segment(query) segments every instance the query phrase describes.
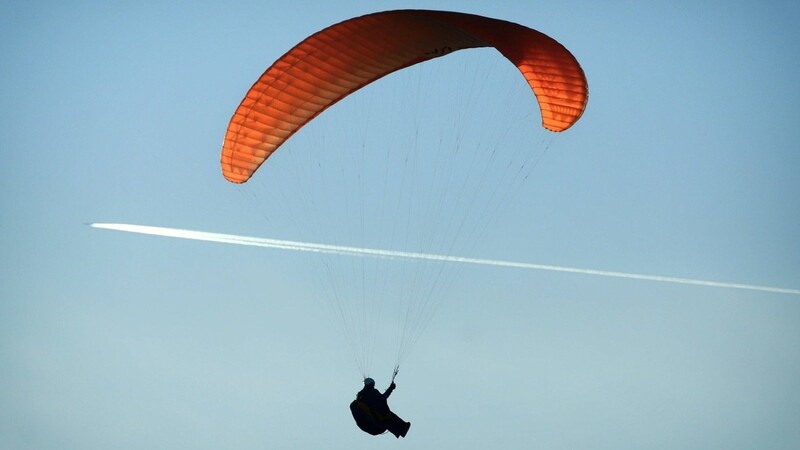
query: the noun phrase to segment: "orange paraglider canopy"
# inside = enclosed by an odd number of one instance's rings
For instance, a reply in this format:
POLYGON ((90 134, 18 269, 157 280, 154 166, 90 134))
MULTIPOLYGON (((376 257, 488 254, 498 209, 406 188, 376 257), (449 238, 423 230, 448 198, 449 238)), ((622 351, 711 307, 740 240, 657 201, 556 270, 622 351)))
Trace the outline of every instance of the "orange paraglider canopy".
POLYGON ((222 171, 226 179, 235 183, 245 183, 266 159, 287 139, 308 122, 337 101, 375 80, 400 69, 467 48, 494 47, 516 66, 528 82, 536 97, 541 111, 543 128, 556 132, 566 130, 581 117, 588 99, 588 87, 584 73, 573 55, 555 40, 535 30, 510 22, 465 13, 419 10, 399 10, 376 13, 348 20, 327 28, 305 39, 276 61, 250 89, 232 117, 225 136, 221 158, 222 171))

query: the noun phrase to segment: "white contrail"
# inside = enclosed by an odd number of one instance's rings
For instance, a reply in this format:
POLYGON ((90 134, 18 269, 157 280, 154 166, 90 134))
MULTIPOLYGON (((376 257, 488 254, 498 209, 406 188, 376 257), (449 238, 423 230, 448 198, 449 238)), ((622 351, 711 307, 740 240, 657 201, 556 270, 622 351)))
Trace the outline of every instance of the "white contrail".
POLYGON ((794 289, 683 278, 578 268, 497 260, 431 254, 322 244, 263 238, 152 226, 111 223, 91 223, 90 227, 135 233, 203 241, 278 249, 332 254, 439 261, 468 264, 561 272, 672 283, 722 288, 751 290, 785 294, 800 295, 800 289, 794 289))

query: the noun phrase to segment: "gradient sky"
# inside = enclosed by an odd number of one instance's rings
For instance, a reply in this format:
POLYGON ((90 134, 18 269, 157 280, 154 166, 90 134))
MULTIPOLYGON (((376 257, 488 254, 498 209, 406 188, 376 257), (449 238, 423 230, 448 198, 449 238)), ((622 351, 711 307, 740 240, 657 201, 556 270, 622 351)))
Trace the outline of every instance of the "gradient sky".
MULTIPOLYGON (((442 298, 436 316, 402 368, 390 405, 413 425, 406 441, 357 431, 346 407, 360 387, 360 376, 315 283, 308 278, 309 254, 118 233, 87 227, 88 222, 134 223, 283 239, 298 239, 289 225, 255 210, 248 196, 265 197, 257 185, 243 190, 223 181, 218 156, 227 122, 247 89, 271 62, 308 35, 340 20, 374 11, 412 7, 470 12, 522 23, 558 39, 578 58, 587 74, 591 95, 584 118, 543 153, 509 209, 495 219, 470 256, 534 263, 800 289, 799 129, 800 5, 795 2, 555 2, 355 1, 325 2, 3 2, 0 6, 0 128, 3 162, 0 166, 0 449, 273 448, 344 448, 751 449, 800 449, 800 297, 793 295, 487 267, 468 267, 442 298)), ((384 387, 392 371, 376 366, 378 386, 384 387)))

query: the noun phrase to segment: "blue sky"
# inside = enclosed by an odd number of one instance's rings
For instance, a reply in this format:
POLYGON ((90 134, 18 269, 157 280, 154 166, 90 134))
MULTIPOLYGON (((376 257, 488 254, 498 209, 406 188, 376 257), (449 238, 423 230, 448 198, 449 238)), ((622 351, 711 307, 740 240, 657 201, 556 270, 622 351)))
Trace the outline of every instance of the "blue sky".
MULTIPOLYGON (((94 222, 135 223, 285 239, 306 239, 271 204, 270 177, 241 189, 223 181, 218 157, 227 122, 247 89, 270 63, 307 35, 336 22, 373 11, 413 7, 464 11, 514 21, 548 33, 572 51, 586 71, 592 97, 581 121, 539 154, 530 176, 469 253, 477 257, 800 289, 800 190, 797 74, 800 70, 800 6, 792 2, 556 2, 387 2, 233 2, 4 2, 0 8, 0 131, 4 164, 0 164, 0 244, 0 447, 21 449, 180 448, 364 448, 404 446, 419 448, 748 448, 787 449, 800 447, 800 298, 791 295, 487 267, 466 267, 441 295, 431 323, 403 365, 390 405, 413 425, 406 441, 364 435, 355 428, 346 407, 360 386, 359 373, 323 297, 330 286, 310 275, 310 255, 95 230, 84 224, 94 222)), ((351 112, 383 102, 378 85, 362 103, 346 104, 288 149, 301 155, 304 143, 347 138, 351 112)), ((447 57, 471 68, 497 60, 482 52, 447 57)), ((485 70, 489 79, 515 79, 512 66, 485 70)), ((375 366, 379 387, 385 385, 392 367, 375 366)), ((339 217, 325 216, 316 223, 338 223, 339 217)), ((420 77, 437 83, 436 69, 420 77)), ((483 135, 473 126, 465 136, 483 135)))

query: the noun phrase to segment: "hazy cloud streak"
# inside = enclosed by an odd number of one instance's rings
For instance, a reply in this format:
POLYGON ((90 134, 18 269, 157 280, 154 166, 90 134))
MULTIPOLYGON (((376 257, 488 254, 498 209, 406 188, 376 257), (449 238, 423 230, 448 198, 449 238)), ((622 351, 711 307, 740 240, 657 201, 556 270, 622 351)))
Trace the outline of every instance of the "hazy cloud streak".
POLYGON ((755 285, 663 276, 609 271, 497 260, 378 249, 353 247, 253 237, 162 227, 112 223, 91 223, 91 227, 96 228, 167 237, 286 250, 345 255, 452 262, 466 264, 561 272, 619 278, 733 289, 742 289, 796 295, 800 295, 800 289, 794 289, 755 285))

